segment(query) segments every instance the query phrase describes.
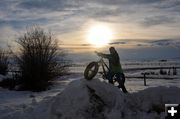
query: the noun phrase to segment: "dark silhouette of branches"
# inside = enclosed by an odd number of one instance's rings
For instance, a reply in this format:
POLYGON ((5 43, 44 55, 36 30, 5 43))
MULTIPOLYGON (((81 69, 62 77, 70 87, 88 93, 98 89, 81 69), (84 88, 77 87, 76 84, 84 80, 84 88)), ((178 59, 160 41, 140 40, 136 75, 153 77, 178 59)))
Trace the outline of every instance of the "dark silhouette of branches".
POLYGON ((58 76, 63 75, 67 72, 68 63, 65 60, 65 53, 58 46, 58 41, 54 38, 53 34, 45 32, 44 30, 37 26, 33 26, 35 27, 28 28, 26 33, 17 40, 17 42, 20 46, 20 51, 19 55, 16 55, 16 60, 18 65, 21 72, 20 81, 23 86, 23 89, 28 90, 39 91, 44 90, 48 87, 49 83, 49 81, 58 76))
POLYGON ((0 74, 5 75, 7 74, 8 67, 9 63, 8 59, 9 57, 7 52, 1 49, 0 50, 0 74))

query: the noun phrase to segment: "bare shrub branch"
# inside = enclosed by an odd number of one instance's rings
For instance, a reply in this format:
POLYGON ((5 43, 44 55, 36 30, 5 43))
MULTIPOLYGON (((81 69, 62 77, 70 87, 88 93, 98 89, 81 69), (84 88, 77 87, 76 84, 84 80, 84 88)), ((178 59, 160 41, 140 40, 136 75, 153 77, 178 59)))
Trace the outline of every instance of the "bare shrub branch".
POLYGON ((20 54, 17 58, 17 62, 19 66, 20 71, 22 72, 21 81, 25 87, 29 90, 44 90, 47 88, 48 82, 57 76, 62 75, 67 72, 67 63, 65 60, 65 53, 58 46, 58 41, 54 38, 53 34, 45 32, 44 30, 37 26, 36 26, 29 28, 26 33, 17 40, 17 42, 20 46, 20 54))
POLYGON ((7 74, 8 67, 9 63, 8 59, 9 57, 7 52, 1 49, 0 50, 0 74, 5 75, 7 74))

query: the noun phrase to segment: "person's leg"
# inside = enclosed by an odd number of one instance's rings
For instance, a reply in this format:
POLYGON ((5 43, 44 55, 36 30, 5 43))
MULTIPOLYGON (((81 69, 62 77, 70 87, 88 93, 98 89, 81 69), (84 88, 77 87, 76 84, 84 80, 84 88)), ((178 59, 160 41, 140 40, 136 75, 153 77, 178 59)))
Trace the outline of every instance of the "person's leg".
POLYGON ((122 77, 123 85, 125 82, 125 77, 124 73, 122 73, 122 77))
POLYGON ((121 84, 121 87, 120 85, 117 87, 121 88, 124 93, 128 93, 128 91, 127 91, 125 86, 123 85, 125 84, 121 84))
POLYGON ((124 82, 125 80, 123 78, 123 74, 119 73, 117 73, 116 76, 118 80, 119 85, 118 88, 121 88, 124 93, 128 93, 128 92, 125 87, 124 82))
POLYGON ((113 76, 112 72, 108 72, 108 79, 109 83, 114 84, 113 81, 113 76))

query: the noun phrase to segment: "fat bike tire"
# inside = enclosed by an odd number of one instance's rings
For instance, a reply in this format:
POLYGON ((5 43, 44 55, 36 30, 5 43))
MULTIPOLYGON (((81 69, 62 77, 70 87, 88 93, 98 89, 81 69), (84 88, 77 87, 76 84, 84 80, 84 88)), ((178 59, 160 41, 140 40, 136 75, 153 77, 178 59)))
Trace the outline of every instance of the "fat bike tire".
POLYGON ((84 78, 88 80, 92 80, 98 72, 99 66, 97 62, 92 62, 88 64, 84 72, 84 78))

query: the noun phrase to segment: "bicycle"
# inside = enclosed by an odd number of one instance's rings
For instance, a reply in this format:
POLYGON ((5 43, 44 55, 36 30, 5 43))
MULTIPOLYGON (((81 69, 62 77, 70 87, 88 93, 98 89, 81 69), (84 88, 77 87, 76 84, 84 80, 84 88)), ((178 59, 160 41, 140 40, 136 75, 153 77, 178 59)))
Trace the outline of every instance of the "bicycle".
MULTIPOLYGON (((100 66, 102 67, 102 72, 99 72, 99 73, 102 77, 104 80, 108 80, 108 75, 110 74, 108 74, 110 70, 106 63, 104 61, 103 57, 98 56, 100 57, 100 60, 96 61, 90 62, 85 69, 84 74, 85 79, 90 80, 91 80, 95 77, 99 70, 100 66)), ((125 78, 123 77, 117 78, 116 73, 113 78, 113 81, 110 83, 115 84, 117 81, 118 85, 119 83, 118 88, 122 88, 123 92, 125 92, 126 94, 127 91, 124 85, 125 81, 125 78)))

